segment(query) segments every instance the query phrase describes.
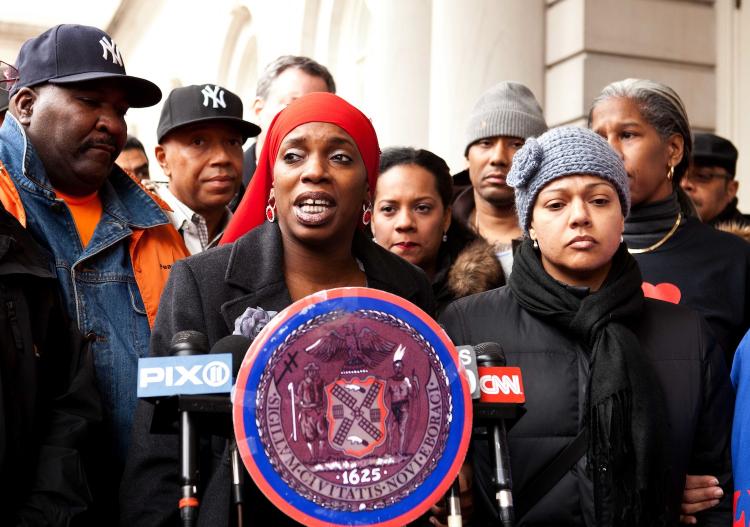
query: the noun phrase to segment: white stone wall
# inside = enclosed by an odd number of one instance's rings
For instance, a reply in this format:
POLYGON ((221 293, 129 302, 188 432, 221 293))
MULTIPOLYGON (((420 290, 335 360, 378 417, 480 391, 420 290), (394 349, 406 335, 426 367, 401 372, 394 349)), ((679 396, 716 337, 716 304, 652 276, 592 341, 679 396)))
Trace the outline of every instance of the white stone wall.
MULTIPOLYGON (((694 128, 716 131, 734 141, 740 150, 741 202, 750 202, 750 160, 750 123, 744 117, 750 110, 750 1, 719 0, 211 0, 111 0, 111 17, 97 13, 98 19, 111 19, 107 27, 122 49, 129 72, 154 80, 166 94, 175 86, 215 81, 238 93, 245 103, 247 119, 261 68, 281 54, 307 54, 329 67, 336 79, 339 93, 373 118, 382 146, 407 145, 430 148, 445 158, 456 172, 464 167, 464 130, 466 118, 479 94, 500 80, 517 80, 527 84, 542 102, 549 124, 583 123, 593 97, 609 82, 631 76, 652 78, 670 84, 683 97, 694 128)), ((21 42, 36 30, 32 8, 24 19, 0 22, 0 58, 14 57, 21 42)), ((131 129, 152 151, 160 107, 129 111, 128 120, 131 129)), ((46 13, 49 24, 83 17, 85 1, 71 0, 56 14, 46 13)))

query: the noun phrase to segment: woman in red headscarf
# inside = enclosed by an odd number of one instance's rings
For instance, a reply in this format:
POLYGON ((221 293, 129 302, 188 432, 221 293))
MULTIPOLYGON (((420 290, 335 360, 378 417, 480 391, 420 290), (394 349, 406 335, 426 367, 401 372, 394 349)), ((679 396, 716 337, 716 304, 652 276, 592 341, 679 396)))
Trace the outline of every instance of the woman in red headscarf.
MULTIPOLYGON (((379 156, 377 137, 370 121, 363 113, 339 97, 328 93, 311 93, 293 102, 273 120, 250 187, 226 231, 222 246, 175 263, 162 297, 151 340, 151 355, 168 355, 172 336, 181 330, 195 330, 207 335, 209 346, 233 332, 254 338, 271 315, 313 292, 344 286, 366 286, 394 293, 433 313, 434 303, 430 285, 422 271, 366 238, 361 227, 369 222, 371 213, 371 191, 375 186, 379 156)), ((122 524, 148 527, 177 524, 180 487, 177 437, 149 433, 154 406, 142 402, 136 411, 131 448, 121 489, 122 524)), ((203 448, 201 470, 201 508, 199 525, 236 525, 229 499, 231 475, 225 440, 209 437, 212 448, 203 448)), ((273 507, 246 477, 246 515, 274 527, 297 524, 273 507)))

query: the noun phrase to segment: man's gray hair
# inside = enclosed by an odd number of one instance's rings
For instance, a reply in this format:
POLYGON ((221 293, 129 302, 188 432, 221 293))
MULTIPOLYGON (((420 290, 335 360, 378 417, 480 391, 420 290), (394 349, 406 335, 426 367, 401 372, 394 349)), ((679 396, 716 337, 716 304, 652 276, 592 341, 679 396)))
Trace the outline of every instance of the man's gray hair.
POLYGON ((286 70, 290 68, 299 68, 308 75, 321 78, 326 84, 328 93, 336 93, 336 86, 333 77, 327 68, 309 57, 289 55, 283 55, 267 65, 262 75, 257 84, 256 91, 256 96, 262 99, 266 99, 270 90, 272 83, 286 70))
POLYGON ((680 180, 687 170, 691 156, 693 143, 691 130, 686 110, 680 97, 673 89, 664 84, 651 80, 629 78, 624 80, 614 82, 606 86, 594 100, 591 107, 588 118, 589 127, 591 126, 593 110, 601 103, 612 98, 627 98, 636 102, 644 119, 659 133, 663 140, 668 140, 674 133, 683 136, 683 157, 675 168, 673 185, 677 186, 680 180))

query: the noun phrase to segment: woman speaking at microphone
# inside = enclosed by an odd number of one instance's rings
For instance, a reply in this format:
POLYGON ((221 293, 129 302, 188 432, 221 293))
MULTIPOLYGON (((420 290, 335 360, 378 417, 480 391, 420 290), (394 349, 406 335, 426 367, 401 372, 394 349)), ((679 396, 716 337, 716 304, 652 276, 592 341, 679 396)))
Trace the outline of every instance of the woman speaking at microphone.
MULTIPOLYGON (((363 113, 332 93, 312 93, 293 102, 276 116, 269 130, 251 186, 225 232, 223 246, 176 263, 162 298, 151 341, 152 355, 167 355, 172 335, 182 330, 195 330, 207 335, 210 346, 240 326, 245 334, 256 335, 260 327, 246 327, 250 323, 287 307, 293 302, 318 291, 347 286, 378 288, 400 296, 433 314, 434 302, 429 282, 422 271, 369 240, 362 232, 371 215, 371 192, 375 187, 380 151, 373 126, 363 113)), ((141 402, 134 425, 132 446, 121 490, 122 525, 151 527, 177 524, 180 491, 177 437, 149 434, 152 406, 141 402)), ((231 474, 225 440, 213 439, 202 452, 199 525, 214 526, 237 525, 230 504, 231 474)), ((245 525, 297 525, 274 507, 246 477, 245 525)))
MULTIPOLYGON (((441 320, 456 344, 500 343, 510 365, 521 367, 526 396, 526 412, 508 432, 517 525, 652 526, 678 523, 680 499, 687 472, 717 474, 729 496, 731 477, 728 443, 731 418, 731 396, 724 361, 701 317, 686 308, 644 298, 640 270, 621 239, 630 204, 629 181, 622 162, 606 141, 589 130, 565 126, 528 141, 515 155, 507 183, 515 188, 517 212, 526 236, 516 255, 508 286, 459 300, 448 307, 441 320)), ((486 446, 474 444, 477 503, 479 517, 490 517, 494 500, 486 446)), ((727 525, 730 518, 729 508, 721 506, 698 515, 703 525, 727 525)))

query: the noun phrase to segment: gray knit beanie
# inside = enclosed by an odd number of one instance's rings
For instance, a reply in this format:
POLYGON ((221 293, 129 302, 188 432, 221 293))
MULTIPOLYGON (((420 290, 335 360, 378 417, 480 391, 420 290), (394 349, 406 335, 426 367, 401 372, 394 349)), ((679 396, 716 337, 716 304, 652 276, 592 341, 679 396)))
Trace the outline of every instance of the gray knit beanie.
POLYGON ((538 138, 529 138, 522 148, 515 153, 510 171, 507 178, 507 184, 515 189, 515 200, 519 223, 527 236, 531 221, 532 211, 538 194, 548 183, 565 176, 579 174, 598 176, 613 184, 619 196, 623 216, 627 216, 630 209, 630 195, 628 178, 622 161, 605 139, 588 129, 572 126, 551 129, 538 138))
POLYGON ((516 82, 506 81, 498 84, 486 91, 479 99, 471 112, 467 128, 466 139, 465 156, 472 144, 481 139, 490 137, 505 136, 524 138, 539 136, 548 129, 540 106, 530 89, 524 85, 516 82))

